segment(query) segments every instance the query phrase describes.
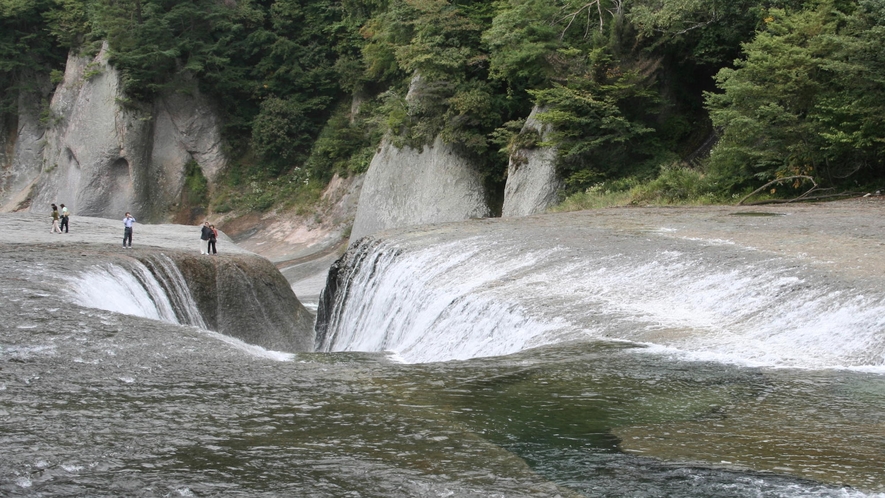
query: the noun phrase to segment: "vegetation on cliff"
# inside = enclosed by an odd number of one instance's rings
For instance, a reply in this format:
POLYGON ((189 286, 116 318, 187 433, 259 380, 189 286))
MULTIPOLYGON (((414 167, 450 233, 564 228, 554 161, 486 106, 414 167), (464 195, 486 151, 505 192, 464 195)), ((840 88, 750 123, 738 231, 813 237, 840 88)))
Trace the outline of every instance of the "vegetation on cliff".
POLYGON ((720 200, 742 195, 779 178, 790 178, 765 190, 768 195, 797 195, 813 184, 843 190, 881 185, 885 174, 885 4, 880 0, 466 0, 36 0, 0 0, 0 111, 13 112, 17 91, 30 91, 31 74, 58 75, 68 50, 95 51, 103 40, 109 41, 112 63, 122 72, 125 91, 133 106, 165 91, 177 91, 183 75, 197 80, 222 111, 234 162, 215 207, 221 210, 241 206, 264 210, 282 197, 312 196, 333 175, 365 171, 382 135, 389 132, 396 144, 420 147, 439 136, 476 161, 493 189, 501 189, 511 148, 539 143, 536 138, 520 136, 521 125, 535 105, 546 109, 539 117, 555 130, 539 145, 556 145, 568 195, 627 192, 636 200, 666 202, 696 199, 720 200))

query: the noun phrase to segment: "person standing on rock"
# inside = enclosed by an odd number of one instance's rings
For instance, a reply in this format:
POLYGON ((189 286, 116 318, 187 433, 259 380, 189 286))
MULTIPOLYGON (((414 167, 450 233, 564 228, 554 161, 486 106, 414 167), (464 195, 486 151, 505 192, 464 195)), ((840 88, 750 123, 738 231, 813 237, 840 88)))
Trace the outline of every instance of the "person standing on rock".
POLYGON ((128 248, 132 248, 132 239, 133 225, 136 221, 134 217, 132 217, 130 213, 126 212, 123 219, 124 229, 123 244, 123 248, 127 248, 127 239, 128 241, 128 248))
POLYGON ((61 210, 61 220, 60 231, 64 231, 65 233, 69 233, 69 210, 65 206, 65 204, 60 204, 61 210))
POLYGON ((217 230, 216 230, 214 225, 209 225, 211 232, 208 242, 207 250, 207 254, 209 254, 209 249, 213 255, 217 254, 216 245, 218 234, 217 230))
POLYGON ((209 225, 209 221, 204 221, 203 225, 201 229, 201 254, 208 254, 209 245, 209 241, 212 235, 212 231, 209 225))
POLYGON ((58 207, 53 203, 51 205, 52 211, 51 215, 52 219, 52 224, 51 233, 62 233, 59 224, 60 215, 59 214, 58 207))

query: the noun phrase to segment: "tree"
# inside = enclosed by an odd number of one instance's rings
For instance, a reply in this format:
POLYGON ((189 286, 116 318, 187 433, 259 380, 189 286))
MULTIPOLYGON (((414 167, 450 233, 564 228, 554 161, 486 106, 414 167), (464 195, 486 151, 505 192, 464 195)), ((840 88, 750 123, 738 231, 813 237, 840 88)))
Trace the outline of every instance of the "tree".
POLYGON ((53 43, 51 37, 47 36, 47 27, 43 17, 54 6, 50 0, 0 0, 0 114, 16 111, 18 94, 22 91, 36 91, 35 84, 37 75, 49 75, 52 71, 62 69, 66 53, 53 43))
POLYGON ((885 131, 882 102, 885 97, 885 76, 882 52, 885 46, 883 9, 880 2, 868 1, 842 6, 831 0, 822 0, 812 9, 793 12, 773 8, 766 20, 766 29, 744 47, 745 58, 737 62, 735 69, 725 68, 718 73, 717 82, 722 92, 707 94, 707 102, 714 124, 722 129, 722 139, 711 157, 711 170, 724 184, 736 189, 763 183, 780 176, 810 175, 832 186, 858 173, 867 177, 882 177, 885 155, 885 131))

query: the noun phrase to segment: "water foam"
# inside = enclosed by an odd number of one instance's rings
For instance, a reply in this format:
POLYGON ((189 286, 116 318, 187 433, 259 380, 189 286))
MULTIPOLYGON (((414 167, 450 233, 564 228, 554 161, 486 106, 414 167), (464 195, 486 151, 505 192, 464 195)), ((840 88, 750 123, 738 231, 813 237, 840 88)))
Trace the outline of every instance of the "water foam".
POLYGON ((523 312, 516 303, 502 305, 496 296, 495 286, 511 275, 534 266, 549 254, 530 253, 484 265, 480 272, 473 265, 483 245, 457 244, 439 246, 426 251, 404 253, 380 247, 363 266, 372 270, 358 273, 348 287, 351 301, 341 314, 337 315, 331 328, 335 331, 322 347, 328 350, 355 351, 391 351, 406 362, 425 362, 507 354, 529 347, 537 333, 554 329, 555 325, 535 320, 523 312))
POLYGON ((69 279, 68 297, 75 303, 82 306, 173 323, 179 323, 171 303, 162 286, 144 265, 136 262, 129 269, 113 264, 95 267, 69 279))
POLYGON ((442 361, 513 353, 527 348, 576 339, 616 339, 663 346, 694 354, 697 358, 756 365, 814 368, 874 367, 885 365, 885 292, 874 286, 863 288, 790 260, 727 244, 668 239, 666 244, 651 239, 638 245, 634 238, 625 251, 616 237, 589 252, 566 247, 529 250, 518 244, 503 243, 493 235, 425 245, 389 239, 375 244, 339 291, 322 349, 332 351, 387 351, 408 362, 442 361))

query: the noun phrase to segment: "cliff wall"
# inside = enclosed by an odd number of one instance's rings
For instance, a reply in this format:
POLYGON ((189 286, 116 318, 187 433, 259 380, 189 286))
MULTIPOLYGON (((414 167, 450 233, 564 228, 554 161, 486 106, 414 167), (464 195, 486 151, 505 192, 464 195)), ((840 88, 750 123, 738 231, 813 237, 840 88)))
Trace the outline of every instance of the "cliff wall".
POLYGON ((212 182, 226 162, 221 149, 220 125, 206 100, 199 95, 193 82, 182 81, 180 87, 189 89, 188 94, 172 93, 163 96, 148 107, 125 106, 125 96, 121 94, 119 73, 107 63, 107 47, 93 57, 69 55, 63 80, 55 90, 46 110, 36 94, 23 94, 20 98, 18 115, 6 127, 4 154, 0 159, 3 175, 0 208, 6 212, 28 208, 42 212, 47 210, 50 203, 64 203, 72 212, 87 216, 116 217, 129 210, 145 221, 164 221, 179 201, 185 181, 185 164, 195 161, 204 176, 212 182))
POLYGON ((453 147, 438 138, 434 143, 419 150, 408 147, 398 148, 387 140, 383 141, 366 174, 351 235, 351 241, 385 229, 486 217, 491 213, 487 203, 481 175, 471 163, 456 152, 453 147))

